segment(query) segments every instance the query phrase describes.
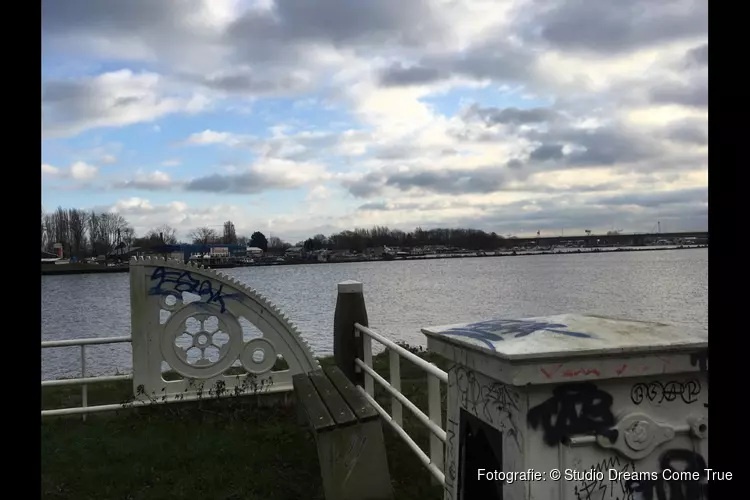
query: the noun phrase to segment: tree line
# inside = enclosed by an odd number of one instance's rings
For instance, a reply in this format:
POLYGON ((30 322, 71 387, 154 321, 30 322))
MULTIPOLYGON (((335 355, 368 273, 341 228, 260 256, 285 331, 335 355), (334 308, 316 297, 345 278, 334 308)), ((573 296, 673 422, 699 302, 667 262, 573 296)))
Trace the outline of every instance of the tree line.
POLYGON ((233 223, 229 221, 224 224, 223 235, 208 227, 196 228, 189 233, 189 237, 194 244, 238 243, 260 248, 264 251, 275 251, 288 249, 293 246, 300 247, 309 252, 326 249, 331 250, 363 252, 368 248, 379 247, 397 247, 408 248, 428 246, 441 246, 477 250, 493 250, 503 246, 504 237, 493 232, 489 233, 481 230, 458 228, 440 228, 425 230, 418 227, 413 231, 404 231, 377 225, 371 229, 357 228, 328 235, 318 234, 293 245, 275 236, 268 238, 259 231, 253 232, 249 238, 237 237, 233 223))
POLYGON ((460 228, 439 228, 424 230, 419 226, 413 231, 404 231, 383 226, 376 226, 371 229, 357 228, 336 233, 327 237, 319 234, 302 242, 301 246, 308 251, 312 251, 321 249, 344 250, 363 252, 368 248, 377 247, 394 247, 409 248, 429 246, 440 246, 476 250, 493 250, 503 246, 504 237, 493 232, 489 233, 481 230, 460 228))
MULTIPOLYGON (((147 249, 162 245, 172 245, 180 243, 176 229, 166 224, 151 229, 141 236, 136 235, 135 230, 123 216, 115 213, 88 211, 73 208, 69 209, 58 207, 55 211, 46 213, 42 206, 41 221, 41 246, 44 251, 52 252, 54 244, 60 243, 66 256, 85 257, 111 254, 117 250, 135 247, 147 249)), ((383 246, 409 248, 427 246, 441 246, 477 250, 493 250, 503 246, 504 237, 493 232, 489 233, 481 230, 460 228, 440 228, 425 230, 419 227, 412 231, 404 231, 383 226, 376 226, 370 229, 358 228, 328 235, 318 234, 294 245, 307 251, 328 250, 363 252, 368 248, 383 246)), ((197 244, 231 244, 246 245, 260 248, 264 251, 281 252, 293 245, 276 236, 266 237, 261 231, 255 231, 248 237, 238 235, 232 221, 227 221, 220 232, 208 226, 197 227, 187 234, 190 243, 197 244)))
MULTIPOLYGON (((178 238, 176 229, 166 224, 151 229, 139 237, 130 223, 120 214, 59 207, 54 212, 46 212, 42 206, 41 215, 41 250, 52 253, 56 244, 61 244, 66 257, 84 258, 88 257, 124 253, 130 248, 149 249, 164 245, 173 245, 182 243, 178 238)), ((189 242, 196 244, 234 244, 255 246, 267 251, 271 249, 283 250, 292 246, 277 237, 268 238, 258 230, 249 237, 238 236, 233 222, 226 221, 222 233, 206 226, 195 228, 188 233, 189 242)))
POLYGON ((82 257, 111 253, 118 245, 128 246, 135 239, 135 231, 121 215, 107 212, 98 213, 94 211, 89 212, 78 209, 65 209, 60 207, 52 213, 46 213, 42 207, 41 216, 41 250, 52 252, 56 243, 61 244, 66 255, 82 257))

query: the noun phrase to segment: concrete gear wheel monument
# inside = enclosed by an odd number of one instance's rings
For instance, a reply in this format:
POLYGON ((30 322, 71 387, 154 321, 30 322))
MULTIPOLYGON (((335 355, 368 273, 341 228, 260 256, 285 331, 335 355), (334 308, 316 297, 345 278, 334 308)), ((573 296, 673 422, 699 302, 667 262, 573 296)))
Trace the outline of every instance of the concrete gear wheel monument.
POLYGON ((299 373, 308 373, 320 366, 297 328, 281 310, 258 292, 224 273, 175 260, 139 257, 130 262, 131 317, 134 395, 139 399, 173 397, 195 398, 218 386, 229 395, 246 393, 248 386, 261 387, 263 392, 292 392, 292 376, 299 373), (263 336, 246 339, 241 323, 242 318, 258 329, 263 336), (289 367, 279 370, 272 369, 281 357, 289 367), (174 376, 167 380, 163 376, 165 362, 174 376), (239 364, 245 373, 226 372, 239 364))

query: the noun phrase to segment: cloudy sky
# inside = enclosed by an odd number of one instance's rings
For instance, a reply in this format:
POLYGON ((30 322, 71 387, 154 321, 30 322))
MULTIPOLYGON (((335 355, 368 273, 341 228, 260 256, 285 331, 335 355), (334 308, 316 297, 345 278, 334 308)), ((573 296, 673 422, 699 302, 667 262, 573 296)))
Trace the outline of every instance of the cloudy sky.
POLYGON ((42 170, 44 208, 71 207, 116 211, 124 215, 140 233, 165 222, 179 229, 181 237, 197 225, 216 227, 231 218, 241 235, 257 229, 293 241, 318 233, 379 224, 398 228, 471 227, 504 234, 567 234, 618 229, 629 231, 675 230, 707 228, 707 0, 63 0, 43 5, 42 111, 43 115, 42 170))

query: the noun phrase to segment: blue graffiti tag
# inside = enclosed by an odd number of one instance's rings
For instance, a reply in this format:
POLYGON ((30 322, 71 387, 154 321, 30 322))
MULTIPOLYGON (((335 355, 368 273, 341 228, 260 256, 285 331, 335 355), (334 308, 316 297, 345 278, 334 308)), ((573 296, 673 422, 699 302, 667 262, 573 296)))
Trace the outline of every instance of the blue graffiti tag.
POLYGON ((470 324, 463 327, 453 328, 442 332, 442 334, 453 335, 470 338, 482 342, 493 351, 496 351, 493 342, 505 340, 506 337, 511 336, 514 338, 523 337, 538 331, 545 331, 558 333, 579 338, 591 338, 592 336, 586 333, 564 330, 568 325, 537 321, 500 319, 486 321, 470 324))
POLYGON ((223 284, 219 285, 218 289, 214 290, 211 280, 201 280, 193 278, 189 271, 169 271, 164 267, 158 267, 152 272, 151 281, 159 280, 149 291, 149 295, 173 296, 180 298, 182 293, 191 293, 206 299, 206 304, 219 304, 223 314, 226 310, 225 299, 238 299, 242 296, 239 294, 229 294, 223 293, 223 284), (173 287, 162 287, 166 284, 173 284, 173 287))

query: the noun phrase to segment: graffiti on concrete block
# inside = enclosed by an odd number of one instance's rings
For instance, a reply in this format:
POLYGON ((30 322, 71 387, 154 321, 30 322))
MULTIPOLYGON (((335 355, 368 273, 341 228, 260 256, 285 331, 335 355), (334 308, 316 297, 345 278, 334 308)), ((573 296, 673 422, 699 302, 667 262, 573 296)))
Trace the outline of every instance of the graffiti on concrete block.
POLYGON ((521 449, 518 431, 519 427, 515 421, 515 416, 519 410, 518 404, 519 395, 512 387, 502 383, 496 382, 489 384, 480 384, 474 372, 459 365, 456 369, 456 382, 461 406, 474 415, 483 417, 488 423, 493 424, 509 438, 515 442, 519 449, 521 449), (493 413, 499 414, 499 420, 493 413))
POLYGON ((594 465, 580 475, 584 475, 579 484, 574 487, 574 492, 577 500, 633 500, 633 495, 629 488, 628 474, 636 472, 634 462, 625 460, 615 455, 594 465))
POLYGON ((708 500, 708 492, 706 471, 707 465, 704 459, 700 454, 688 449, 671 449, 664 452, 661 456, 659 462, 660 472, 651 474, 651 479, 629 481, 628 488, 635 498, 646 500, 708 500), (685 478, 685 473, 692 477, 685 478), (693 477, 701 478, 696 481, 693 477))
POLYGON ((613 399, 610 394, 598 388, 595 384, 583 382, 560 385, 553 390, 553 396, 543 403, 531 409, 528 413, 528 420, 531 427, 535 429, 541 426, 544 433, 544 441, 550 446, 557 445, 570 435, 591 433, 605 436, 612 442, 617 441, 618 431, 610 428, 614 425, 614 417, 611 410, 613 399))
POLYGON ((444 500, 453 500, 453 489, 457 479, 457 465, 456 454, 457 448, 456 429, 459 429, 459 422, 448 417, 446 432, 446 442, 445 477, 444 500))
POLYGON ((585 333, 566 330, 567 325, 540 321, 499 319, 474 323, 459 327, 446 330, 443 334, 465 337, 480 341, 487 346, 490 350, 495 351, 494 342, 502 341, 509 337, 517 338, 544 331, 557 333, 572 337, 583 338, 588 338, 592 336, 585 333))
POLYGON ((696 402, 701 392, 701 384, 696 378, 685 382, 675 381, 664 382, 654 381, 649 383, 639 382, 632 386, 631 393, 631 399, 634 404, 639 405, 646 399, 658 405, 664 401, 671 402, 680 398, 685 404, 691 404, 696 402))

